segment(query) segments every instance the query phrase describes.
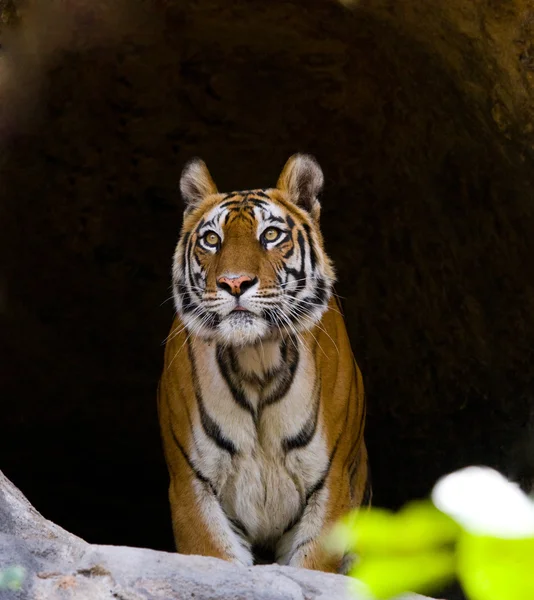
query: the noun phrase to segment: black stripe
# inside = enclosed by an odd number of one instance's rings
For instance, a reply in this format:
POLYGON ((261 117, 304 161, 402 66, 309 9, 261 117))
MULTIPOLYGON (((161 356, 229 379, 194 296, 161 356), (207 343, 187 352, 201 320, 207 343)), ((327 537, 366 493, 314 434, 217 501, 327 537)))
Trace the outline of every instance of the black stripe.
POLYGON ((353 478, 356 474, 360 465, 359 454, 361 453, 358 451, 351 461, 348 467, 348 473, 349 481, 352 481, 353 478))
POLYGON ((309 538, 301 542, 294 548, 293 555, 300 549, 306 545, 314 541, 316 539, 314 538, 309 538))
POLYGON ((263 200, 262 200, 255 198, 247 198, 247 202, 259 208, 263 208, 269 204, 263 200))
POLYGON ((283 236, 280 242, 279 243, 280 245, 288 242, 291 241, 291 234, 288 232, 283 232, 283 236))
MULTIPOLYGON (((186 234, 185 240, 184 259, 184 277, 188 280, 191 287, 195 285, 191 277, 191 266, 189 262, 189 257, 191 250, 191 235, 186 234)), ((195 307, 191 293, 184 283, 180 282, 178 285, 179 292, 180 291, 184 301, 182 305, 184 312, 191 312, 195 307)))
MULTIPOLYGON (((299 230, 297 236, 297 242, 299 246, 301 254, 301 264, 300 271, 305 277, 306 273, 305 265, 306 255, 306 246, 305 242, 304 237, 301 230, 299 230)), ((297 284, 297 291, 299 291, 305 287, 306 280, 300 279, 297 284)))
MULTIPOLYGON (((292 296, 293 296, 299 291, 300 287, 300 282, 302 278, 303 272, 298 270, 299 269, 294 269, 290 267, 285 267, 285 271, 288 275, 292 275, 295 279, 295 281, 290 283, 293 283, 298 282, 297 285, 299 286, 296 290, 292 290, 287 293, 292 296)), ((289 281, 289 278, 286 280, 289 281)))
POLYGON ((241 208, 241 200, 230 200, 230 201, 222 203, 220 206, 221 209, 228 208, 229 210, 241 208))
POLYGON ((370 475, 368 471, 368 476, 362 499, 362 506, 371 506, 372 500, 372 485, 370 475))
POLYGON ((327 299, 327 288, 325 279, 319 278, 317 281, 316 287, 314 292, 313 301, 315 304, 320 305, 324 304, 327 299))
POLYGON ((284 363, 287 363, 288 359, 289 346, 288 341, 284 339, 280 350, 281 352, 282 359, 284 363))
POLYGON ((264 191, 262 190, 257 190, 253 191, 253 193, 254 195, 259 196, 266 199, 271 200, 270 196, 264 191))
POLYGON ((291 235, 288 235, 288 240, 286 241, 291 241, 292 243, 290 248, 283 256, 283 258, 287 260, 287 259, 291 258, 291 257, 294 253, 295 246, 292 238, 291 235))
POLYGON ((292 450, 306 447, 312 440, 317 429, 320 400, 320 391, 315 394, 317 394, 313 413, 311 414, 302 428, 296 435, 283 440, 282 445, 283 451, 287 453, 292 450))
POLYGON ((224 436, 219 425, 213 420, 206 410, 203 401, 199 395, 197 399, 201 420, 202 426, 207 436, 211 438, 217 446, 226 451, 232 456, 236 454, 237 450, 233 442, 224 436))
POLYGON ((182 309, 185 313, 190 312, 195 309, 195 304, 194 304, 188 289, 186 285, 182 282, 179 282, 176 287, 178 294, 181 298, 182 302, 182 309))
POLYGON ((224 196, 223 200, 227 200, 228 199, 233 198, 238 195, 240 195, 240 192, 236 191, 228 193, 224 196))
POLYGON ((305 506, 307 505, 313 496, 317 493, 324 487, 329 470, 331 465, 329 463, 327 470, 307 493, 306 495, 305 506))
POLYGON ((301 260, 300 269, 288 268, 286 266, 285 270, 288 275, 292 275, 296 281, 296 289, 288 292, 288 295, 294 296, 301 290, 305 287, 306 283, 305 258, 306 257, 305 250, 305 242, 304 237, 301 230, 298 230, 297 237, 297 243, 299 247, 301 255, 301 260))
POLYGON ((205 476, 196 468, 180 442, 177 438, 173 429, 171 425, 169 426, 171 433, 172 437, 176 445, 183 456, 189 467, 197 479, 208 486, 213 494, 217 496, 214 486, 210 480, 205 476))
POLYGON ((239 520, 235 518, 231 518, 227 516, 229 522, 234 532, 240 536, 248 539, 249 535, 249 534, 244 524, 239 520))
POLYGON ((183 273, 186 273, 186 253, 190 236, 190 233, 186 232, 183 237, 183 242, 184 251, 181 258, 182 260, 181 268, 183 273))
POLYGON ((240 407, 250 413, 254 420, 256 419, 256 412, 254 408, 250 403, 241 389, 235 386, 230 375, 230 367, 236 372, 237 370, 237 366, 235 356, 232 352, 226 352, 222 346, 217 346, 216 351, 216 359, 220 372, 229 388, 233 398, 240 407), (227 360, 231 361, 229 366, 227 360))
POLYGON ((195 290, 196 285, 194 281, 192 269, 190 262, 190 255, 192 252, 192 238, 189 236, 186 251, 186 267, 187 271, 186 274, 188 278, 190 287, 194 297, 195 296, 200 297, 200 294, 195 290))
POLYGON ((203 226, 207 228, 211 228, 214 226, 215 220, 219 215, 219 213, 218 213, 208 221, 202 222, 199 225, 196 229, 197 235, 202 227, 203 226))
POLYGON ((303 226, 307 235, 309 248, 310 252, 310 261, 312 270, 312 274, 314 272, 317 261, 317 257, 313 241, 311 230, 308 224, 304 222, 303 226))
POLYGON ((202 227, 204 225, 205 221, 204 217, 202 217, 195 230, 195 233, 198 233, 202 227))
POLYGON ((308 504, 312 497, 320 491, 324 487, 325 483, 330 471, 333 461, 337 452, 338 447, 341 436, 341 433, 337 439, 335 445, 331 454, 327 465, 321 476, 311 489, 307 492, 306 497, 306 505, 308 504))
POLYGON ((278 223, 285 224, 285 220, 279 217, 271 215, 270 215, 265 218, 266 221, 270 221, 278 223))
POLYGON ((187 342, 188 352, 191 363, 193 383, 202 426, 207 436, 210 437, 217 446, 226 451, 233 457, 237 453, 237 449, 232 441, 224 436, 219 425, 215 422, 205 409, 204 403, 200 392, 195 362, 191 346, 189 340, 187 342))
POLYGON ((283 344, 281 349, 283 361, 286 365, 287 369, 285 373, 282 371, 279 375, 279 384, 276 389, 273 390, 269 396, 263 399, 262 406, 270 406, 281 400, 285 396, 292 385, 300 358, 297 346, 293 338, 284 339, 283 344), (290 340, 292 343, 291 347, 289 344, 290 340))

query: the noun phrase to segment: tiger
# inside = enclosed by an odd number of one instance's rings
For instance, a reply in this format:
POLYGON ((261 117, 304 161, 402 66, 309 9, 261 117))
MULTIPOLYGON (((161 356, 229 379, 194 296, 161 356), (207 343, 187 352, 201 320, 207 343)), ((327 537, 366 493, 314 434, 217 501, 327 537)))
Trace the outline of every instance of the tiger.
POLYGON ((220 193, 202 159, 193 159, 183 168, 179 186, 185 204, 182 228, 173 258, 172 289, 176 315, 165 345, 164 365, 158 388, 158 411, 165 458, 170 478, 169 496, 175 545, 179 553, 215 557, 246 566, 268 562, 329 572, 343 572, 349 552, 329 550, 323 542, 332 525, 349 510, 371 504, 371 489, 367 453, 364 437, 365 403, 362 375, 353 356, 341 308, 333 291, 335 275, 319 226, 321 206, 318 197, 323 188, 324 174, 313 156, 297 153, 286 162, 275 188, 220 193))

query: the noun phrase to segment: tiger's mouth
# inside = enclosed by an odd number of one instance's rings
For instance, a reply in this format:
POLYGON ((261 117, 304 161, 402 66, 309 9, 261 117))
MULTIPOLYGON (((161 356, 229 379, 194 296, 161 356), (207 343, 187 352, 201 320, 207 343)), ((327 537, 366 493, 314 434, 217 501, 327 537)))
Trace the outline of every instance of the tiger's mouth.
POLYGON ((252 311, 241 306, 237 306, 230 311, 218 324, 216 332, 216 337, 219 341, 239 346, 258 343, 261 340, 271 335, 270 327, 261 316, 252 311))
POLYGON ((242 307, 239 307, 232 310, 227 316, 232 320, 240 322, 245 321, 252 321, 259 316, 247 309, 242 307))
POLYGON ((251 311, 242 306, 236 306, 231 312, 230 314, 241 312, 251 313, 251 311))

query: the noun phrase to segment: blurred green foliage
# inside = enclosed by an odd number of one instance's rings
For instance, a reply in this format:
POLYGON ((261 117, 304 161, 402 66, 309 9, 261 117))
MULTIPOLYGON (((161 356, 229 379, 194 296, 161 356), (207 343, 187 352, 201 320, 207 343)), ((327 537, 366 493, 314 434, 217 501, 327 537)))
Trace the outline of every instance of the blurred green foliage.
POLYGON ((6 589, 13 591, 17 591, 21 589, 25 576, 25 569, 20 566, 12 566, 0 571, 0 590, 6 589))
POLYGON ((534 538, 503 539, 487 535, 477 535, 469 532, 448 516, 441 512, 430 501, 412 502, 397 513, 376 509, 358 511, 347 516, 335 528, 328 542, 332 548, 347 548, 358 555, 359 559, 349 574, 365 585, 372 598, 388 599, 410 591, 430 595, 457 577, 470 600, 534 600, 534 538))
POLYGON ((514 539, 500 539, 488 536, 473 535, 463 531, 457 544, 457 574, 467 596, 473 600, 534 600, 534 538, 514 539))

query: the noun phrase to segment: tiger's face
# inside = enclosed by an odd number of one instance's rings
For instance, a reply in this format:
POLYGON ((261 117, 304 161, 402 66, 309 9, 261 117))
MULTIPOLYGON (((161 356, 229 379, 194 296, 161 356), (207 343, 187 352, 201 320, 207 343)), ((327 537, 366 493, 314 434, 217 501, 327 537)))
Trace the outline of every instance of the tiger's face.
POLYGON ((295 155, 289 159, 275 188, 222 194, 218 192, 204 163, 197 159, 185 167, 180 184, 182 194, 187 204, 181 236, 175 252, 173 268, 173 292, 176 309, 188 331, 205 339, 232 345, 245 345, 296 333, 309 329, 321 319, 331 297, 334 274, 331 263, 324 250, 319 225, 320 206, 317 197, 323 182, 322 172, 313 158, 303 155, 295 155))

